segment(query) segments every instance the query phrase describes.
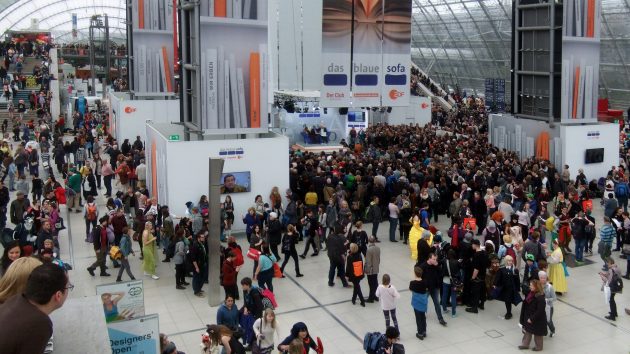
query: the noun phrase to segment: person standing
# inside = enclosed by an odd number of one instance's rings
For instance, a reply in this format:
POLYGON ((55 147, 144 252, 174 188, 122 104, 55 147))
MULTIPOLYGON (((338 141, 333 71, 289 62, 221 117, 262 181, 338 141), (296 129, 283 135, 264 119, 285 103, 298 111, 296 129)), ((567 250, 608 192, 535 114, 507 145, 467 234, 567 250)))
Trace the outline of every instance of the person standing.
POLYGON ((414 271, 415 279, 409 282, 409 289, 412 293, 411 305, 414 310, 417 330, 416 337, 422 341, 427 336, 426 318, 426 314, 428 306, 428 288, 426 283, 422 278, 423 271, 419 266, 415 266, 414 271))
POLYGON ((151 276, 151 278, 155 280, 160 279, 155 273, 156 266, 155 262, 156 252, 156 238, 153 233, 153 224, 149 221, 145 222, 145 226, 144 230, 142 234, 143 250, 143 268, 145 276, 151 276))
POLYGON ((442 283, 442 290, 441 303, 443 312, 447 314, 447 307, 450 303, 451 309, 451 315, 454 319, 456 317, 457 297, 457 291, 456 287, 462 285, 460 265, 458 261, 456 253, 454 249, 449 249, 447 253, 447 257, 443 260, 442 269, 443 278, 442 283))
POLYGON ((389 214, 389 236, 390 242, 398 242, 395 237, 396 232, 396 228, 398 224, 399 220, 400 209, 396 203, 396 198, 392 197, 388 206, 389 214))
POLYGON ((108 248, 107 229, 109 219, 107 216, 103 216, 99 221, 100 225, 96 226, 92 231, 93 246, 96 256, 96 261, 92 265, 87 268, 87 270, 91 276, 95 276, 94 270, 98 267, 100 268, 100 276, 110 276, 110 274, 106 273, 106 256, 108 248))
POLYGON ((259 353, 263 354, 270 353, 274 350, 274 339, 278 337, 278 332, 277 328, 276 315, 272 309, 269 308, 264 310, 263 316, 255 321, 253 325, 253 328, 256 340, 254 346, 257 347, 259 353))
POLYGON ((603 271, 608 271, 606 260, 610 257, 612 250, 612 244, 616 234, 615 230, 611 224, 611 218, 605 215, 604 220, 604 225, 600 229, 600 243, 598 246, 598 252, 601 258, 604 262, 603 271))
POLYGON ((505 303, 506 313, 503 319, 508 320, 512 318, 512 307, 515 297, 518 296, 520 282, 518 269, 514 265, 514 259, 509 255, 505 255, 505 266, 500 268, 495 278, 493 286, 499 294, 497 298, 505 303))
POLYGON ((182 290, 186 289, 185 286, 190 284, 185 281, 186 268, 185 263, 186 254, 188 250, 184 237, 185 232, 184 232, 183 228, 179 228, 175 234, 174 243, 175 241, 175 249, 173 259, 174 264, 175 262, 175 271, 176 289, 182 290))
POLYGON ((446 326, 447 322, 443 318, 439 301, 439 295, 442 288, 442 274, 436 253, 430 253, 427 260, 423 263, 420 266, 423 272, 423 278, 425 281, 428 289, 428 293, 432 299, 439 322, 442 326, 446 326))
POLYGON ((397 290, 394 286, 390 284, 391 280, 389 274, 384 274, 382 278, 382 284, 378 286, 376 292, 376 296, 378 297, 382 310, 384 314, 386 324, 386 328, 390 328, 390 316, 393 321, 394 326, 398 331, 398 322, 396 316, 396 301, 401 297, 397 290))
POLYGON ((240 267, 235 265, 235 260, 236 258, 234 253, 229 250, 222 265, 222 285, 224 289, 226 296, 234 297, 238 294, 237 277, 240 267))
POLYGON ((114 177, 114 171, 110 161, 106 160, 102 160, 101 159, 102 163, 101 173, 103 177, 103 181, 106 189, 106 192, 104 196, 107 198, 111 197, 112 189, 112 180, 114 177))
POLYGON ((553 309, 553 303, 556 299, 556 294, 553 286, 548 280, 547 273, 543 271, 539 271, 538 276, 543 289, 545 295, 546 307, 545 309, 547 318, 547 324, 550 332, 548 336, 553 337, 555 333, 555 326, 552 319, 554 310, 553 309))
POLYGON ((489 264, 489 260, 485 251, 481 248, 479 239, 475 239, 471 241, 474 253, 472 260, 471 293, 471 306, 465 309, 467 312, 474 313, 478 313, 478 308, 484 310, 485 296, 486 293, 484 289, 486 272, 489 264))
POLYGON ((520 324, 522 325, 523 335, 522 343, 517 347, 520 349, 529 349, 532 337, 534 337, 535 346, 532 351, 543 351, 543 336, 547 336, 547 322, 545 310, 546 304, 545 296, 543 288, 539 280, 534 279, 529 282, 530 291, 523 302, 520 317, 520 324))
POLYGON ((205 232, 199 232, 196 236, 196 240, 193 244, 190 250, 190 254, 193 266, 193 271, 192 284, 194 295, 198 297, 205 297, 202 287, 205 279, 205 275, 207 272, 207 253, 205 245, 205 232))
POLYGON ((365 302, 372 303, 378 299, 376 293, 378 285, 378 276, 380 265, 380 248, 375 244, 376 239, 373 235, 368 238, 369 242, 368 247, 366 252, 365 261, 365 272, 367 276, 368 283, 369 289, 369 294, 368 298, 365 302))
POLYGON ((361 289, 360 282, 364 277, 364 265, 362 256, 360 252, 357 244, 351 242, 349 249, 350 252, 347 258, 346 267, 346 275, 353 285, 353 290, 352 301, 353 305, 356 304, 357 295, 360 301, 360 305, 365 308, 365 301, 361 289))
POLYGON ((130 253, 136 256, 132 249, 132 241, 129 235, 128 236, 129 229, 125 228, 122 236, 120 241, 120 245, 121 257, 119 260, 121 267, 120 267, 116 281, 121 283, 122 279, 123 271, 126 270, 127 274, 130 278, 130 280, 136 280, 132 273, 130 267, 128 258, 130 253))
POLYGON ((269 221, 267 229, 267 234, 271 250, 274 255, 279 262, 281 258, 278 252, 278 246, 280 245, 282 237, 282 223, 278 220, 278 216, 277 212, 271 212, 269 215, 269 221))
POLYGON ((367 215, 367 221, 372 222, 372 234, 376 239, 379 243, 377 235, 379 225, 382 220, 382 213, 379 204, 379 199, 376 195, 370 204, 368 208, 367 215))
POLYGON ((608 257, 606 261, 607 265, 607 270, 598 273, 603 281, 602 287, 602 291, 605 286, 610 286, 610 297, 609 301, 610 311, 608 316, 605 316, 605 318, 612 321, 616 321, 616 317, 618 316, 617 310, 616 303, 614 298, 616 294, 622 291, 616 286, 616 282, 621 276, 621 272, 615 263, 613 258, 608 257))
POLYGON ((344 229, 342 225, 337 225, 334 234, 328 237, 326 241, 327 247, 327 253, 330 264, 328 278, 328 285, 331 287, 335 285, 333 281, 335 276, 335 271, 337 272, 337 276, 341 279, 343 286, 346 288, 350 287, 346 280, 344 267, 345 263, 345 243, 347 242, 344 236, 344 229))
POLYGON ((53 326, 49 316, 53 312, 62 307, 70 292, 74 287, 69 281, 68 277, 63 268, 50 263, 40 265, 34 269, 28 278, 24 293, 12 297, 0 307, 0 323, 6 324, 0 332, 0 347, 3 353, 43 353, 49 340, 53 334, 53 326))

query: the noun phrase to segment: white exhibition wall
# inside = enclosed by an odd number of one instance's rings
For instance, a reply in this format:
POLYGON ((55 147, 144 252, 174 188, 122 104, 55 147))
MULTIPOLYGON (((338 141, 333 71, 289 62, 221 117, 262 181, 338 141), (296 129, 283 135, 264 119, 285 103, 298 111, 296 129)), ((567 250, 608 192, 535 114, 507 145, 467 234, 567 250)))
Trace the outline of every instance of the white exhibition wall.
POLYGON ((564 158, 564 164, 569 165, 572 179, 577 175, 579 168, 582 168, 588 180, 597 179, 601 177, 605 177, 611 167, 619 165, 619 125, 612 123, 600 123, 589 125, 564 125, 560 127, 560 136, 562 143, 562 154, 564 158), (585 154, 587 149, 596 149, 598 148, 604 148, 604 161, 600 163, 585 164, 585 154))
POLYGON ((180 121, 180 109, 179 100, 130 100, 128 94, 110 92, 109 94, 112 113, 112 119, 113 123, 112 130, 116 139, 121 143, 128 138, 131 142, 135 141, 137 136, 140 136, 143 141, 146 141, 146 135, 145 122, 150 120, 156 123, 168 123, 180 121))
MULTIPOLYGON (((168 141, 166 137, 172 134, 179 134, 183 137, 183 128, 178 125, 156 124, 150 123, 146 125, 147 131, 147 155, 151 156, 153 143, 155 143, 157 172, 155 180, 158 186, 157 190, 159 203, 168 205, 173 214, 181 216, 185 210, 186 202, 191 201, 196 204, 200 196, 209 194, 209 158, 224 158, 218 154, 222 151, 242 150, 242 154, 233 155, 225 160, 223 173, 250 171, 251 192, 231 194, 235 208, 235 219, 234 230, 241 231, 246 229, 240 218, 254 202, 255 195, 261 195, 264 201, 268 202, 271 190, 274 186, 278 186, 283 196, 289 185, 289 138, 273 133, 263 134, 261 138, 193 141, 168 141), (168 157, 168 168, 165 167, 168 157)), ((148 162, 148 176, 152 176, 153 164, 148 162)), ((148 177, 149 190, 152 191, 153 179, 148 177)), ((148 161, 154 160, 149 156, 148 161)), ((222 195, 222 202, 226 196, 222 195)))
POLYGON ((410 105, 407 107, 393 107, 392 112, 387 115, 387 123, 391 125, 397 125, 418 124, 423 126, 431 122, 431 110, 432 108, 431 99, 427 97, 415 96, 410 96, 410 105))

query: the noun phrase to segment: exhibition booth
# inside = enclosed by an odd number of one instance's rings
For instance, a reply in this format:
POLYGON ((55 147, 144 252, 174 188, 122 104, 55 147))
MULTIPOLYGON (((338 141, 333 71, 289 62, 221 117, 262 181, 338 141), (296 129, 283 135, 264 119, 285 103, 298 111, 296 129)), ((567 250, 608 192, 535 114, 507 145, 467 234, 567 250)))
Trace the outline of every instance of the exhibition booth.
POLYGON ((568 165, 572 176, 576 176, 581 167, 589 180, 605 177, 611 167, 619 164, 619 124, 601 122, 593 124, 559 124, 551 125, 544 121, 521 119, 510 115, 492 114, 489 117, 489 139, 491 144, 501 149, 517 152, 521 159, 536 156, 547 159, 561 171, 563 165, 568 165))
POLYGON ((129 94, 124 92, 109 92, 108 94, 110 105, 109 109, 110 125, 110 132, 114 135, 120 144, 127 138, 131 142, 135 141, 137 136, 141 137, 142 141, 146 141, 146 133, 145 122, 150 120, 155 123, 167 123, 180 121, 180 105, 178 100, 171 99, 141 100, 132 100, 129 94))
MULTIPOLYGON (((225 160, 222 180, 225 184, 222 191, 228 188, 235 207, 234 213, 235 217, 234 231, 245 231, 245 226, 240 219, 246 213, 248 208, 254 205, 254 200, 257 195, 263 196, 263 200, 268 201, 272 188, 277 186, 282 194, 289 188, 289 139, 285 136, 273 133, 258 134, 255 138, 251 136, 204 136, 204 140, 196 140, 197 136, 191 134, 191 141, 183 141, 185 132, 182 125, 151 122, 146 122, 147 186, 152 196, 157 196, 159 204, 169 206, 172 213, 178 216, 183 215, 188 201, 197 204, 201 195, 208 195, 209 187, 209 158, 220 158, 225 160)), ((228 193, 222 193, 222 202, 228 193)))

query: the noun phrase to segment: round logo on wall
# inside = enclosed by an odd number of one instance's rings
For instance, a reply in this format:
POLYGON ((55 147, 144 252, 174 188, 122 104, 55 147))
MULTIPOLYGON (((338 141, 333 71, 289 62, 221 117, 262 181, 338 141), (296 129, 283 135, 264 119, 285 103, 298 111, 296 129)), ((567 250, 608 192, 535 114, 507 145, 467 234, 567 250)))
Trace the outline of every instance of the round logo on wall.
POLYGON ((128 106, 126 106, 124 110, 125 112, 126 113, 128 114, 132 113, 136 111, 136 108, 128 106))

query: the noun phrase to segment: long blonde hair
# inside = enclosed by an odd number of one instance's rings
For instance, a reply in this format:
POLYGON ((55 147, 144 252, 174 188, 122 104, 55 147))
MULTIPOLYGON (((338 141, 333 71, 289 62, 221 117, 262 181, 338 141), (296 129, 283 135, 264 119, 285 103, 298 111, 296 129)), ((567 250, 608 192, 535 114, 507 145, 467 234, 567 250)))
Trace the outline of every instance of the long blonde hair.
POLYGON ((273 310, 274 309, 268 308, 266 309, 265 310, 263 316, 261 320, 266 325, 268 324, 267 319, 267 315, 269 314, 273 315, 274 318, 272 322, 271 323, 271 327, 275 329, 277 324, 276 321, 276 315, 273 310))
POLYGON ((25 290, 28 279, 33 269, 42 264, 41 261, 33 257, 22 257, 14 261, 9 267, 4 275, 0 280, 0 304, 4 304, 8 299, 17 294, 21 294, 25 290))

